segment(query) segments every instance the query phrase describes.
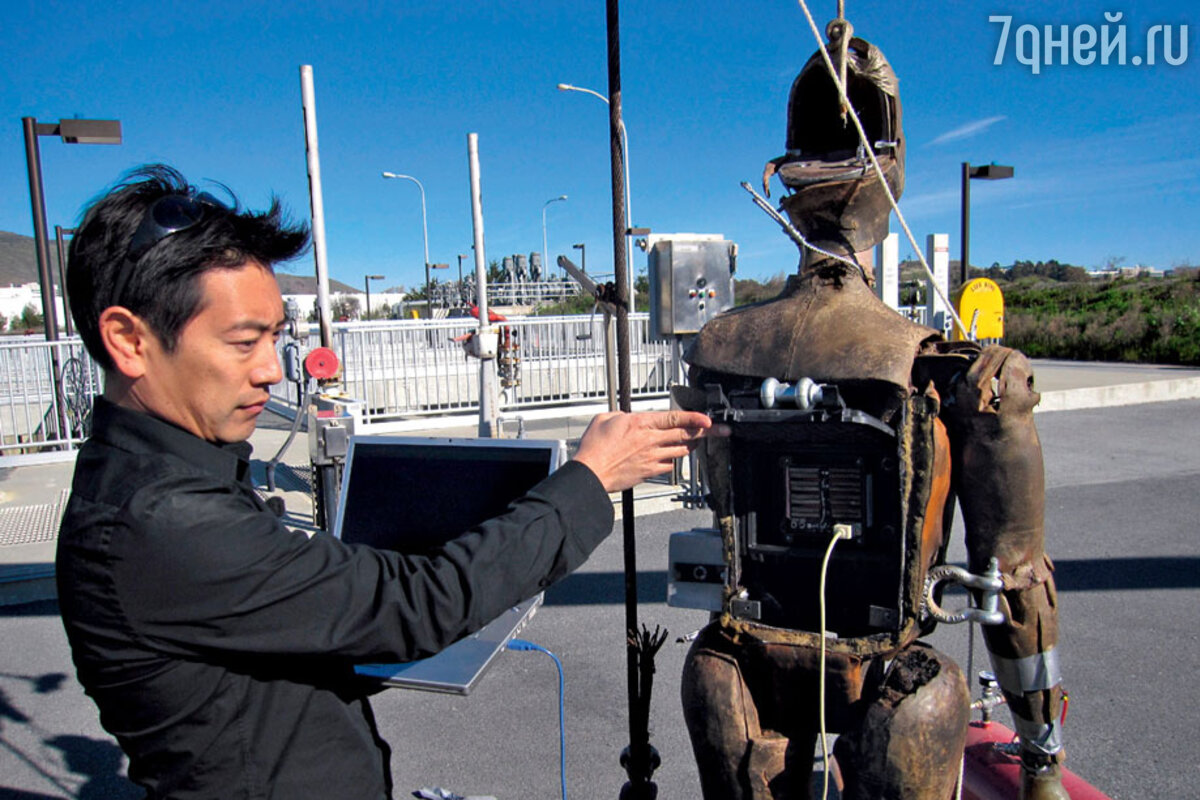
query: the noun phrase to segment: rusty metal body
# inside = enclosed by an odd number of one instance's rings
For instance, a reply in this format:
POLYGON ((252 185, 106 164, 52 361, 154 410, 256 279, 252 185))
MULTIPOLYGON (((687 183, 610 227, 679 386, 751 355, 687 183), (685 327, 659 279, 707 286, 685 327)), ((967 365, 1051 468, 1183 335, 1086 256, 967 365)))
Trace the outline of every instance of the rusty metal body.
MULTIPOLYGON (((800 113, 799 100, 817 95, 832 110, 810 61, 792 88, 787 154, 769 163, 764 180, 777 171, 792 193, 782 203, 798 230, 853 264, 805 251, 800 271, 774 300, 728 312, 706 324, 687 352, 690 389, 676 392, 676 401, 731 425, 731 438, 706 440, 700 464, 727 561, 723 609, 696 639, 685 665, 681 694, 706 799, 809 798, 813 745, 819 729, 818 684, 824 670, 827 730, 840 733, 836 749, 846 798, 944 800, 953 794, 967 733, 969 694, 961 672, 951 659, 917 640, 935 624, 921 600, 928 570, 943 562, 954 504, 961 503, 972 573, 982 573, 995 558, 1003 584, 998 604, 1007 622, 985 628, 984 638, 1023 743, 1024 800, 1065 798, 1056 776, 1062 737, 1057 725, 1062 696, 1057 655, 1057 612, 1051 562, 1042 549, 1044 490, 1041 451, 1031 412, 1038 399, 1028 361, 1012 349, 945 342, 939 333, 905 320, 875 297, 858 255, 886 235, 888 209, 879 204, 874 174, 846 172, 823 179, 846 156, 841 138, 802 132, 822 120, 800 113), (773 408, 764 380, 816 383, 818 407, 773 408), (819 599, 818 575, 827 568, 830 589, 819 599), (848 539, 833 550, 830 533, 848 539)), ((855 109, 868 106, 884 143, 883 175, 898 194, 903 185, 903 146, 894 76, 879 51, 856 38, 846 48, 855 109)))
MULTIPOLYGON (((828 639, 826 700, 830 731, 842 733, 837 751, 849 797, 946 798, 953 788, 965 739, 969 696, 961 673, 948 657, 915 642, 932 624, 921 614, 920 591, 928 569, 944 560, 948 523, 956 499, 962 506, 972 573, 982 572, 992 557, 998 558, 1005 586, 1000 602, 1008 623, 984 628, 987 647, 999 664, 1044 664, 1057 641, 1057 616, 1051 563, 1043 550, 1043 482, 1041 452, 1031 412, 1037 400, 1027 359, 1011 349, 947 343, 882 306, 851 271, 829 264, 795 279, 778 299, 724 316, 706 326, 689 352, 692 387, 716 387, 736 398, 769 377, 837 385, 846 404, 895 429, 897 461, 904 475, 904 522, 894 551, 900 562, 877 571, 875 559, 847 551, 836 574, 839 606, 873 603, 880 581, 893 574, 901 599, 896 620, 860 630, 847 621, 837 639, 828 639)), ((683 702, 707 798, 807 797, 816 720, 819 629, 779 624, 788 620, 810 620, 818 602, 814 566, 794 549, 774 570, 749 568, 748 548, 742 544, 740 582, 729 590, 730 604, 693 645, 683 677, 683 702), (779 600, 781 612, 762 610, 756 618, 737 611, 738 589, 779 600)), ((745 509, 739 509, 739 477, 755 441, 767 450, 816 425, 777 424, 774 445, 767 426, 743 411, 732 439, 711 441, 703 459, 714 515, 733 548, 745 509)), ((1043 743, 1031 749, 1031 776, 1055 763, 1061 742, 1055 723, 1062 699, 1057 677, 1042 674, 1040 683, 1001 681, 1018 727, 1043 743)))

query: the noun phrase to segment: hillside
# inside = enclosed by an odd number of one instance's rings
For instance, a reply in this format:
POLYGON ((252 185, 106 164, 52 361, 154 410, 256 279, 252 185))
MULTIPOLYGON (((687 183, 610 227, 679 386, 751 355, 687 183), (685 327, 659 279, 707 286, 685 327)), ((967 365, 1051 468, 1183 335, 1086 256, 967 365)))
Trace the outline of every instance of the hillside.
MULTIPOLYGON (((19 285, 37 281, 36 257, 33 237, 0 231, 0 285, 19 285)), ((57 272, 57 263, 53 239, 51 245, 51 262, 53 271, 57 272)))
MULTIPOLYGON (((38 282, 34 241, 32 237, 0 230, 0 286, 34 283, 38 282)), ((282 294, 316 294, 316 276, 294 274, 288 271, 288 267, 311 270, 311 262, 300 261, 277 270, 277 279, 282 294)), ((330 293, 355 294, 362 291, 337 280, 330 280, 330 293)), ((50 261, 55 285, 59 286, 57 253, 54 241, 50 240, 50 261)))

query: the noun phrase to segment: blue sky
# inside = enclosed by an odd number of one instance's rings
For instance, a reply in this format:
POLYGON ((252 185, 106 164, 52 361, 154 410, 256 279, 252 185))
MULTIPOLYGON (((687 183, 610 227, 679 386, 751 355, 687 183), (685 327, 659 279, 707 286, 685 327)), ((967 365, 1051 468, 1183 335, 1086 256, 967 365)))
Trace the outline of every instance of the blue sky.
MULTIPOLYGON (((570 199, 546 209, 550 259, 586 242, 589 272, 612 271, 607 111, 600 99, 555 89, 561 81, 608 93, 603 0, 500 2, 208 2, 16 2, 6 5, 0 104, 9 132, 0 139, 0 230, 33 233, 19 118, 119 118, 125 131, 121 146, 69 146, 51 138, 40 139, 49 223, 70 226, 87 200, 133 165, 159 160, 174 164, 194 181, 223 181, 251 207, 262 207, 273 191, 301 218, 309 217, 299 66, 313 65, 331 276, 359 287, 368 272, 386 275, 385 285, 419 285, 423 275, 419 192, 412 182, 382 180, 382 170, 416 175, 427 190, 430 261, 455 264, 472 242, 466 134, 479 134, 487 258, 541 250, 544 201, 565 193, 570 199)), ((1166 268, 1200 262, 1200 17, 1191 3, 1011 2, 849 2, 846 13, 857 34, 880 46, 899 75, 908 147, 907 188, 900 205, 920 241, 931 232, 949 232, 953 258, 958 254, 960 162, 1012 164, 1016 180, 973 183, 971 253, 975 265, 1051 258, 1095 268, 1114 258, 1166 268), (1129 58, 1146 52, 1146 31, 1158 24, 1188 25, 1188 59, 1179 66, 1158 64, 1043 64, 1037 75, 1014 56, 1017 26, 1105 25, 1105 12, 1123 11, 1129 58), (989 15, 1013 17, 1003 63, 994 65, 1001 28, 989 15)), ((629 139, 634 224, 661 232, 721 233, 740 244, 739 275, 761 279, 796 269, 796 249, 738 186, 743 179, 757 185, 764 161, 783 152, 788 88, 816 45, 797 3, 624 0, 621 5, 623 108, 629 139)), ((828 0, 810 7, 822 28, 837 6, 828 0)), ((312 273, 308 257, 294 271, 312 273)))

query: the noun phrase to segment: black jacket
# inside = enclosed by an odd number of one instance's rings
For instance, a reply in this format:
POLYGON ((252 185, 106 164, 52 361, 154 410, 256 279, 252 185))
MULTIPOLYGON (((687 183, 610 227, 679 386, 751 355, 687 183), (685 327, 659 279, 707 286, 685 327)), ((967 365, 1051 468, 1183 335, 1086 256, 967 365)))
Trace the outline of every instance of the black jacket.
POLYGON ((596 477, 585 466, 570 461, 501 516, 454 540, 436 557, 413 557, 344 544, 323 532, 311 537, 284 527, 259 499, 248 480, 249 444, 215 446, 160 420, 97 400, 92 438, 81 448, 58 546, 57 575, 61 610, 80 681, 100 709, 101 721, 130 757, 129 775, 155 798, 380 798, 390 794, 389 749, 378 735, 366 697, 371 688, 353 676, 355 661, 407 660, 432 654, 579 566, 612 528, 612 505, 596 477))

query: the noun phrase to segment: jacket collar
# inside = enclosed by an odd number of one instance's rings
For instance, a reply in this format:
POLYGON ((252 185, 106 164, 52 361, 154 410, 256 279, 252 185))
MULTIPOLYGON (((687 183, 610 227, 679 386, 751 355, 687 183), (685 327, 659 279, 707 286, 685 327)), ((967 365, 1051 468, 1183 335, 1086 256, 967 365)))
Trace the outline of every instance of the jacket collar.
POLYGON ((214 444, 157 417, 119 406, 101 397, 97 397, 94 404, 92 438, 133 453, 172 454, 197 467, 229 480, 242 482, 248 474, 251 445, 247 442, 214 444))

